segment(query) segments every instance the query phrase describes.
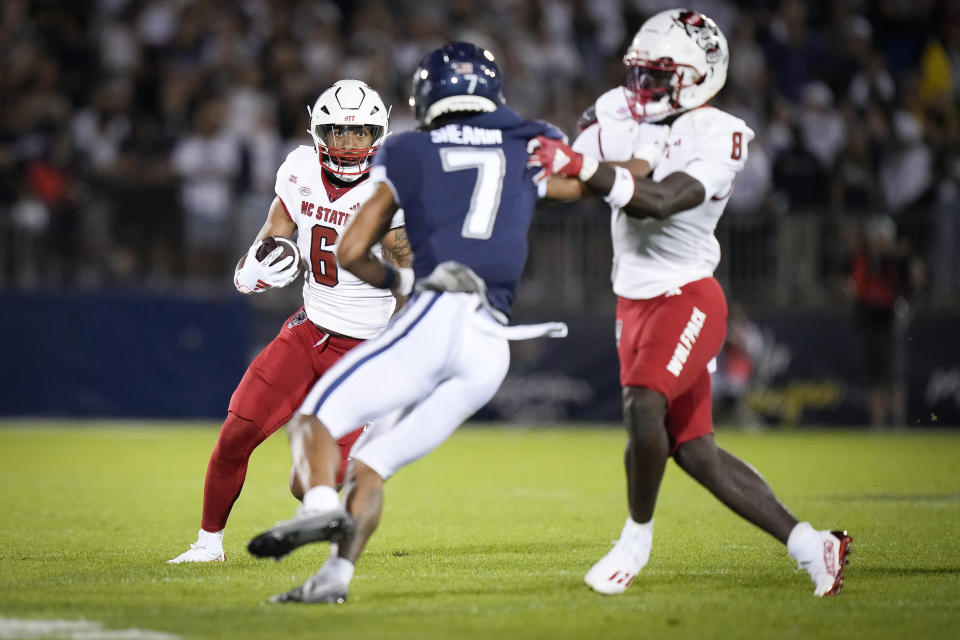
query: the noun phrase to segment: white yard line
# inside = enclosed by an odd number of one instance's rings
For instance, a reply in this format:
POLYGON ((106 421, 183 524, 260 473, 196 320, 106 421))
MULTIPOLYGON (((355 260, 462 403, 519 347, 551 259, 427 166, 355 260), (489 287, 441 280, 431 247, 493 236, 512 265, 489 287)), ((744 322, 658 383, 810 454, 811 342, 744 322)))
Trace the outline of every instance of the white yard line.
POLYGON ((67 640, 176 640, 179 636, 167 633, 133 628, 118 630, 104 629, 101 623, 91 621, 47 620, 10 618, 0 617, 0 640, 62 639, 67 640))

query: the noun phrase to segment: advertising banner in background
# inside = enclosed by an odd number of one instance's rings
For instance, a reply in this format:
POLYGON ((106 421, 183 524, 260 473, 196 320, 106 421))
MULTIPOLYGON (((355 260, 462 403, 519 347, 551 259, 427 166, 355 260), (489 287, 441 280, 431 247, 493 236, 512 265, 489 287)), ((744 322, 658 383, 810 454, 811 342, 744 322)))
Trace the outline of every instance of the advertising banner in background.
POLYGON ((250 359, 252 309, 240 296, 230 296, 218 301, 131 293, 46 293, 7 293, 0 296, 0 349, 5 361, 0 367, 0 415, 67 417, 126 417, 145 418, 224 417, 228 402, 250 359))
MULTIPOLYGON (((290 312, 258 313, 239 295, 216 300, 113 292, 76 294, 7 293, 0 295, 0 349, 4 359, 0 372, 0 415, 58 417, 221 418, 249 361, 274 335, 290 312)), ((849 318, 841 314, 770 314, 747 318, 735 309, 727 341, 714 381, 716 423, 747 426, 837 425, 860 426, 871 422, 858 336, 849 318)), ((621 422, 621 396, 612 315, 595 314, 541 318, 516 318, 517 322, 563 319, 570 327, 565 339, 513 342, 511 370, 498 393, 475 419, 551 425, 569 422, 621 422)), ((897 338, 894 368, 906 391, 901 424, 929 427, 960 426, 960 323, 955 315, 915 317, 897 338)))
MULTIPOLYGON (((866 425, 870 423, 869 396, 863 369, 861 343, 848 316, 840 314, 781 314, 762 315, 732 323, 713 383, 717 406, 715 410, 717 424, 768 425, 866 425), (740 333, 740 351, 730 347, 740 333)), ((599 421, 621 421, 620 394, 612 315, 562 318, 571 327, 567 339, 512 344, 514 359, 507 380, 480 417, 526 422, 599 421)), ((913 319, 894 340, 893 376, 902 383, 906 395, 901 420, 905 426, 960 426, 960 320, 954 316, 923 316, 913 319)))

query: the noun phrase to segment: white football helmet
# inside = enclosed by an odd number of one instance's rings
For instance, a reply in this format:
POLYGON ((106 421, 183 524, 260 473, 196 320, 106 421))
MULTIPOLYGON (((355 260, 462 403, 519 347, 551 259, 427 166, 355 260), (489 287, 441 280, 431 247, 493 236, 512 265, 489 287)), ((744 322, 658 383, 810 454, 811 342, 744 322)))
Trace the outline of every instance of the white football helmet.
POLYGON ((725 83, 729 61, 729 48, 725 37, 712 19, 700 13, 683 9, 673 9, 658 13, 644 22, 632 41, 623 60, 628 69, 624 84, 631 112, 637 120, 650 122, 703 105, 719 91, 725 83))
POLYGON ((312 109, 308 108, 311 122, 309 132, 314 140, 320 162, 328 170, 342 180, 353 181, 369 171, 372 157, 387 135, 389 112, 377 92, 361 81, 346 79, 338 81, 320 95, 312 109), (332 145, 334 140, 349 131, 351 126, 369 142, 368 146, 356 148, 342 148, 332 145))

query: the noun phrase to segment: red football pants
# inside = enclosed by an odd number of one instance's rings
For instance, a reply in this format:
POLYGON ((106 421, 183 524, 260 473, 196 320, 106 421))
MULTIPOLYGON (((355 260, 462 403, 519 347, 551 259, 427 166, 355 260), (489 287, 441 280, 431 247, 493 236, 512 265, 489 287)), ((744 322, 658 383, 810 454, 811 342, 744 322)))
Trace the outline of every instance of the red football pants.
POLYGON ((681 444, 713 432, 711 379, 706 366, 718 353, 723 343, 727 327, 727 308, 725 296, 718 282, 711 277, 689 283, 678 290, 647 300, 617 299, 617 327, 621 385, 648 388, 662 393, 669 402, 666 423, 672 452, 681 444))
MULTIPOLYGON (((208 465, 205 482, 202 527, 206 531, 219 531, 225 527, 230 512, 242 488, 250 456, 256 447, 290 420, 308 392, 327 369, 344 354, 362 342, 358 339, 330 336, 307 319, 303 309, 289 318, 279 333, 252 361, 231 398, 227 418, 222 427, 208 465)), ((336 483, 341 483, 346 471, 350 449, 362 432, 362 427, 339 439, 341 462, 336 483)))

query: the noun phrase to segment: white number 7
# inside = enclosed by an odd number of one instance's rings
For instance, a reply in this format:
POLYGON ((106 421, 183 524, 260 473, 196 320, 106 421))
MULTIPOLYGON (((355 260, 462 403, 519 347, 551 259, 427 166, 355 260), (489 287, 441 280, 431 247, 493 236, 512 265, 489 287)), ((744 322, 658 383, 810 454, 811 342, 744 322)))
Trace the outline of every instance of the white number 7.
POLYGON ((449 172, 470 169, 478 169, 478 174, 472 194, 469 209, 465 217, 461 232, 462 237, 476 239, 487 239, 491 237, 501 198, 506 165, 505 156, 501 148, 487 149, 445 147, 440 149, 440 154, 443 170, 449 172))
POLYGON ((468 88, 468 93, 473 94, 475 90, 476 86, 478 82, 478 77, 476 74, 468 73, 462 76, 467 79, 469 83, 468 88))

